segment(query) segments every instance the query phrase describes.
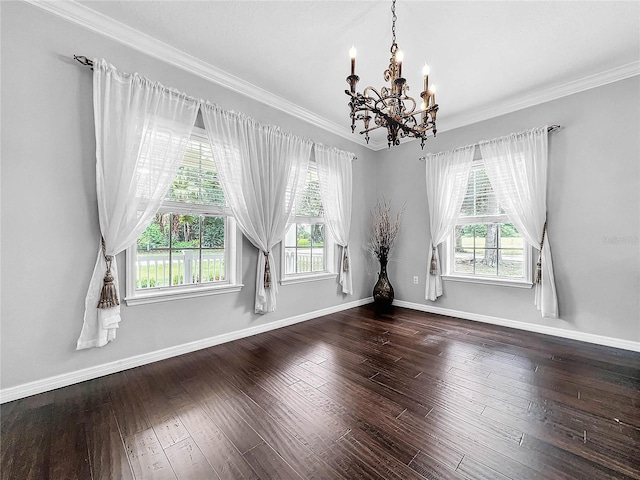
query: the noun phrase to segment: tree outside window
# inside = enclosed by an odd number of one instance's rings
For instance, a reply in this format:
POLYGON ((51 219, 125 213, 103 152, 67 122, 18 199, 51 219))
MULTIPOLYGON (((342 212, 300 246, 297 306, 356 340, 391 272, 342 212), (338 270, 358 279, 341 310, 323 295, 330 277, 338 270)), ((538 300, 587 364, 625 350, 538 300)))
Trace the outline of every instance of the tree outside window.
POLYGON ((470 173, 468 187, 457 224, 454 229, 449 274, 467 276, 480 276, 524 280, 528 271, 526 249, 528 249, 521 235, 509 220, 500 206, 485 172, 482 160, 474 163, 470 173))

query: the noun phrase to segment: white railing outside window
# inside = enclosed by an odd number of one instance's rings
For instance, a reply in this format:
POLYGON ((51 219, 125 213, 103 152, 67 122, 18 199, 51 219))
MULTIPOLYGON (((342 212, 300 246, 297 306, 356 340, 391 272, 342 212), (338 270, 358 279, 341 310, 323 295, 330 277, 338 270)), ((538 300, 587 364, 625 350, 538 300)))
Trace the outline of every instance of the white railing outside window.
POLYGON ((142 289, 201 283, 226 282, 225 267, 225 252, 213 253, 202 253, 201 258, 199 250, 185 250, 181 252, 172 252, 171 263, 167 254, 138 254, 135 264, 136 274, 136 288, 142 289), (199 268, 202 261, 202 270, 199 268))
POLYGON ((285 274, 302 273, 308 273, 321 271, 325 271, 324 251, 314 251, 313 254, 311 252, 298 249, 296 253, 296 248, 286 248, 285 253, 285 274))

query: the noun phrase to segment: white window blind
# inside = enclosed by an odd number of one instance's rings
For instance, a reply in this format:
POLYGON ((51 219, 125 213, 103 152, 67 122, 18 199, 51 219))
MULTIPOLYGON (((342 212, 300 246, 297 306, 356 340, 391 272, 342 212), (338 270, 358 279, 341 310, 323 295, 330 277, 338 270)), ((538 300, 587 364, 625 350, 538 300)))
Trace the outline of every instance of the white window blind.
POLYGON ((499 206, 491 185, 487 176, 482 162, 475 162, 469 176, 469 181, 467 191, 461 209, 460 217, 480 217, 500 215, 504 213, 499 206))
POLYGON ((304 192, 301 196, 300 203, 297 208, 296 215, 299 216, 319 218, 323 216, 323 212, 317 168, 316 162, 309 162, 304 192))
POLYGON ((163 209, 168 209, 172 211, 190 213, 229 213, 223 191, 212 155, 208 139, 203 132, 197 132, 192 135, 188 143, 183 161, 163 204, 163 209))

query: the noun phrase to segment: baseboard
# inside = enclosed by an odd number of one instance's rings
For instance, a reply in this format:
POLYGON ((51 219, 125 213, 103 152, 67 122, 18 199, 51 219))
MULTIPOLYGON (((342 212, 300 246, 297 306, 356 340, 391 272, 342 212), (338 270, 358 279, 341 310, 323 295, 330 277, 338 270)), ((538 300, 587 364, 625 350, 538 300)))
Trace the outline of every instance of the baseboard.
POLYGON ((371 296, 370 297, 318 310, 260 325, 163 349, 92 367, 0 390, 0 404, 48 391, 100 377, 139 366, 188 353, 273 330, 370 303, 374 300, 371 296))
POLYGON ((430 305, 416 303, 399 300, 395 300, 394 305, 415 310, 452 317, 454 317, 533 332, 600 345, 633 351, 640 352, 640 342, 631 341, 615 338, 580 332, 559 328, 516 321, 514 320, 467 312, 443 308, 430 305))

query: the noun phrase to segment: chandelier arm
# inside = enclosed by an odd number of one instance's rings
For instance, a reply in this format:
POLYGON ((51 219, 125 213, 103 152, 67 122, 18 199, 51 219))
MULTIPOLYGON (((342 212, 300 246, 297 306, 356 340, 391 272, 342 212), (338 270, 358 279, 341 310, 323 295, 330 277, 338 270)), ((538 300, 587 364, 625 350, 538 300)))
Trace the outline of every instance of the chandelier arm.
MULTIPOLYGON (((345 94, 349 95, 355 103, 359 106, 366 105, 370 103, 374 103, 379 102, 384 100, 384 95, 381 95, 375 88, 371 87, 367 87, 365 90, 365 95, 358 93, 350 92, 349 90, 345 90, 345 94), (369 95, 369 92, 373 92, 378 99, 377 100, 369 95)), ((366 108, 371 108, 370 106, 366 108)))
POLYGON ((387 113, 385 111, 390 109, 393 105, 387 102, 390 98, 384 98, 376 102, 375 106, 377 110, 378 111, 387 113), (381 107, 377 106, 381 104, 381 107))
POLYGON ((417 114, 416 110, 417 104, 414 98, 406 96, 402 97, 403 104, 405 101, 411 103, 412 105, 411 109, 407 109, 405 105, 405 111, 407 115, 414 115, 416 112, 417 114))
POLYGON ((414 112, 410 114, 413 115, 424 113, 428 113, 437 112, 438 108, 438 105, 434 105, 425 109, 422 109, 414 111, 414 112))
MULTIPOLYGON (((354 111, 355 120, 362 120, 366 117, 363 115, 355 115, 356 112, 372 113, 384 119, 385 123, 394 123, 402 130, 408 132, 424 132, 432 129, 434 122, 428 120, 424 127, 418 127, 418 120, 414 117, 424 112, 429 113, 434 112, 437 108, 430 107, 430 108, 400 115, 391 115, 383 109, 388 107, 381 98, 372 105, 360 104, 354 111), (379 107, 380 104, 385 107, 379 107)), ((369 98, 370 103, 374 99, 369 98)))
POLYGON ((381 125, 373 127, 361 131, 360 134, 364 134, 378 129, 382 127, 381 125))
POLYGON ((370 87, 366 87, 363 92, 364 93, 363 97, 366 98, 372 98, 369 96, 369 92, 373 92, 378 98, 378 99, 382 99, 383 98, 381 94, 375 88, 368 86, 370 87))

